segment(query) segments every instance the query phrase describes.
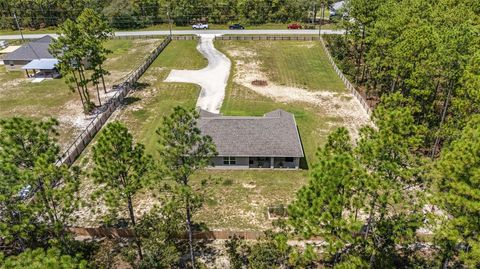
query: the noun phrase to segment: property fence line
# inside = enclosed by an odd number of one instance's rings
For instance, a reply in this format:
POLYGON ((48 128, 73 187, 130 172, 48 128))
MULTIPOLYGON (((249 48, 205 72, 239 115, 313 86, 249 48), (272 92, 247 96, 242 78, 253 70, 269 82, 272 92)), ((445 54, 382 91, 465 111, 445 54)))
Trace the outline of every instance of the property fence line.
POLYGON ((199 38, 198 36, 194 35, 175 35, 171 36, 167 35, 126 35, 124 36, 115 36, 111 38, 116 39, 132 40, 139 39, 160 39, 165 37, 169 37, 173 40, 198 40, 199 38))
POLYGON ((278 41, 318 41, 320 37, 316 36, 293 36, 271 35, 247 35, 243 36, 237 35, 239 36, 217 36, 216 35, 215 40, 250 40, 248 41, 257 40, 278 41))
MULTIPOLYGON (((91 228, 75 227, 71 227, 67 230, 76 236, 82 237, 101 238, 133 238, 134 236, 133 230, 126 228, 91 228)), ((243 239, 250 240, 254 240, 258 239, 264 235, 264 232, 252 231, 204 231, 200 232, 193 232, 193 238, 197 240, 227 240, 236 237, 243 239)), ((180 238, 183 239, 188 239, 187 233, 180 238)))
POLYGON ((320 42, 325 53, 326 54, 329 61, 333 67, 336 73, 340 78, 343 82, 346 87, 358 101, 369 116, 370 114, 371 116, 372 110, 364 98, 356 89, 353 85, 346 77, 340 69, 339 69, 329 51, 323 38, 324 37, 320 37, 320 42))
POLYGON ((200 38, 199 36, 195 35, 174 35, 173 37, 172 35, 172 40, 199 40, 200 38))
POLYGON ((123 100, 133 87, 135 83, 144 73, 158 56, 170 42, 172 38, 167 37, 159 46, 152 51, 147 59, 135 69, 124 77, 125 78, 121 84, 117 87, 117 91, 102 107, 102 111, 96 115, 83 131, 65 151, 57 162, 57 165, 63 164, 71 165, 87 146, 96 134, 102 127, 111 115, 121 104, 123 100))
MULTIPOLYGON (((128 228, 95 228, 73 227, 66 229, 75 236, 79 237, 100 238, 133 238, 134 236, 133 230, 128 228)), ((265 236, 265 232, 261 231, 243 231, 220 230, 209 231, 193 232, 193 240, 228 240, 235 237, 246 240, 257 240, 265 236)), ((324 242, 325 238, 318 236, 314 236, 307 239, 297 236, 293 236, 290 240, 324 242)), ((421 240, 427 242, 432 241, 432 234, 430 233, 419 232, 415 235, 421 240)), ((186 233, 178 239, 186 239, 189 237, 186 233)), ((354 236, 363 235, 360 233, 355 233, 354 236)))

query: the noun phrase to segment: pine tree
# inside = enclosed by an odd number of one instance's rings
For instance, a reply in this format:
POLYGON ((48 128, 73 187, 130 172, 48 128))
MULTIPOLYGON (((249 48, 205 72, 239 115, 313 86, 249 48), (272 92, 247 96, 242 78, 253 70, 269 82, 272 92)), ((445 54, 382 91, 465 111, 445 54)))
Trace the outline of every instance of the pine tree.
POLYGON ((66 165, 56 165, 59 158, 59 147, 56 143, 55 137, 58 124, 56 120, 41 121, 37 122, 29 119, 16 118, 0 121, 0 159, 2 163, 0 170, 0 175, 2 179, 0 201, 3 209, 0 214, 4 214, 0 221, 1 232, 7 240, 16 241, 21 248, 36 246, 25 242, 39 242, 44 245, 48 239, 58 240, 63 248, 68 251, 69 245, 68 237, 64 229, 66 224, 72 219, 72 213, 78 206, 76 197, 79 186, 79 170, 73 166, 70 170, 66 165), (39 238, 28 238, 36 233, 39 238))
POLYGON ((444 150, 432 173, 437 191, 433 193, 434 201, 444 213, 436 215, 435 224, 436 222, 435 243, 440 249, 441 268, 447 268, 453 266, 451 262, 458 259, 463 265, 469 268, 476 268, 480 266, 480 221, 479 217, 480 213, 480 115, 475 115, 463 130, 460 137, 444 150))
MULTIPOLYGON (((97 143, 93 147, 93 157, 94 167, 92 173, 95 183, 99 186, 99 190, 95 193, 95 197, 102 197, 111 211, 112 215, 116 215, 118 211, 121 207, 126 206, 132 227, 135 228, 137 223, 133 201, 134 195, 146 185, 148 174, 151 168, 151 157, 145 154, 143 145, 133 141, 133 137, 125 126, 119 122, 111 122, 100 132, 97 143)), ((140 239, 136 238, 138 257, 143 258, 140 239)))
POLYGON ((188 234, 190 255, 192 266, 195 269, 195 260, 193 248, 192 214, 200 205, 201 199, 201 195, 192 188, 190 178, 196 171, 200 170, 209 165, 211 158, 217 154, 213 143, 211 137, 202 135, 200 131, 196 126, 199 116, 198 112, 192 109, 186 109, 182 107, 175 107, 173 113, 163 119, 163 124, 157 131, 159 138, 159 150, 161 161, 160 165, 163 169, 164 176, 174 180, 177 183, 176 194, 183 203, 185 211, 186 225, 188 234))
POLYGON ((326 145, 317 152, 318 162, 314 167, 308 185, 297 192, 296 199, 289 207, 289 221, 297 232, 302 234, 307 239, 313 236, 320 236, 327 241, 327 252, 331 261, 335 265, 341 254, 347 252, 349 247, 356 241, 354 235, 360 231, 362 222, 358 215, 363 208, 365 195, 362 190, 367 174, 360 166, 353 154, 353 148, 348 131, 344 128, 340 128, 329 135, 326 145))

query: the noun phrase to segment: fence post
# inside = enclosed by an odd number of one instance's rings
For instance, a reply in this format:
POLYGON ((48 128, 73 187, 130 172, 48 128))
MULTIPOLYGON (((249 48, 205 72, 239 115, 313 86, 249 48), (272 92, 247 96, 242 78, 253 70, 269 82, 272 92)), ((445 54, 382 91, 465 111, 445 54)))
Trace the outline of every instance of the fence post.
MULTIPOLYGON (((106 109, 95 116, 85 129, 82 132, 65 151, 57 162, 58 165, 64 164, 71 165, 82 152, 107 120, 118 105, 128 93, 135 83, 147 69, 169 43, 172 39, 168 37, 155 49, 151 52, 149 57, 138 67, 132 72, 128 74, 115 95, 108 100, 104 105, 106 109)), ((124 38, 128 39, 129 37, 124 38)))

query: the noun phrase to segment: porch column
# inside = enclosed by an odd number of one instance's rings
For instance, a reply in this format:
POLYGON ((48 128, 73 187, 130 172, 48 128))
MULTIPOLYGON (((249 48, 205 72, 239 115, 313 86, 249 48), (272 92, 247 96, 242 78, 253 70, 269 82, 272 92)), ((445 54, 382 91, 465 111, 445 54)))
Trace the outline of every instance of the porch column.
POLYGON ((274 169, 274 157, 270 157, 270 168, 273 169, 274 169))

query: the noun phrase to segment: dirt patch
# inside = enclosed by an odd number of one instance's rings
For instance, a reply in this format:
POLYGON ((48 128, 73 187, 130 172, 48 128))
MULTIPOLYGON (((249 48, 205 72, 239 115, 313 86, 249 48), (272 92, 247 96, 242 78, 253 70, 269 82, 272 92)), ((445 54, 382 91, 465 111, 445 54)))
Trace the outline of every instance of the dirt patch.
POLYGON ((332 92, 319 89, 316 91, 308 91, 301 88, 279 85, 269 79, 267 75, 262 71, 261 64, 256 58, 254 51, 243 48, 240 50, 229 50, 229 55, 235 58, 236 71, 233 81, 252 90, 260 94, 271 98, 279 102, 285 103, 302 102, 311 104, 322 109, 327 115, 342 118, 345 126, 351 133, 353 138, 357 138, 360 127, 370 123, 369 117, 355 98, 349 92, 341 93, 332 92), (257 85, 253 84, 252 81, 266 81, 267 86, 257 85))
POLYGON ((255 86, 267 86, 268 84, 268 82, 264 80, 253 80, 251 84, 255 86))
POLYGON ((256 184, 254 182, 251 182, 247 183, 243 183, 242 186, 247 189, 252 189, 256 188, 256 184))

